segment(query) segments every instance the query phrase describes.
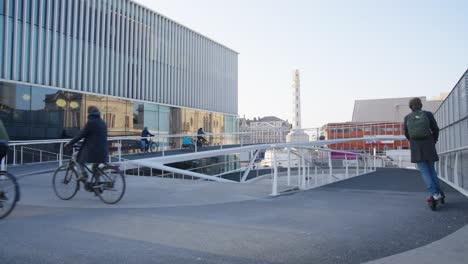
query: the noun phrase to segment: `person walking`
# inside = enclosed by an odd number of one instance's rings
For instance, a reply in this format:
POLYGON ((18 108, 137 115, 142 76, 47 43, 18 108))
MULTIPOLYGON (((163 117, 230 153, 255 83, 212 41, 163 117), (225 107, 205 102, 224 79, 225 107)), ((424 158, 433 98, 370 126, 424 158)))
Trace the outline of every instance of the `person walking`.
POLYGON ((444 201, 445 195, 441 189, 435 166, 435 162, 439 160, 435 145, 437 143, 439 136, 439 128, 433 114, 431 112, 422 110, 423 105, 420 98, 414 98, 409 101, 409 108, 411 109, 411 113, 406 116, 404 120, 404 129, 406 138, 410 141, 411 161, 412 163, 416 163, 420 171, 424 181, 431 195, 427 201, 433 204, 440 200, 444 201))

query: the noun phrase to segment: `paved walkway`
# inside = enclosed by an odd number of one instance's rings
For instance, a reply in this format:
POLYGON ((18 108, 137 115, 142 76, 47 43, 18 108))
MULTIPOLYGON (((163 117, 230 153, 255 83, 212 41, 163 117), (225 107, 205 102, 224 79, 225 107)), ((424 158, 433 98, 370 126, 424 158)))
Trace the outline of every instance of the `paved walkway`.
POLYGON ((437 212, 430 211, 425 202, 426 195, 421 178, 415 170, 386 169, 304 192, 298 192, 278 197, 269 197, 270 185, 225 184, 200 181, 181 183, 177 180, 129 177, 129 190, 121 204, 114 206, 103 205, 98 199, 83 191, 71 201, 61 201, 54 197, 50 185, 50 175, 25 177, 20 181, 24 198, 10 217, 0 222, 0 244, 9 246, 0 247, 0 257, 3 263, 358 263, 377 260, 381 263, 426 263, 442 263, 465 263, 458 260, 467 260, 466 239, 466 226, 468 222, 468 198, 445 185, 448 203, 437 212), (439 254, 445 254, 439 258, 429 259, 424 252, 433 251, 436 246, 440 246, 439 254), (453 250, 460 250, 459 254, 453 254, 453 250), (449 245, 455 243, 460 246, 449 245))

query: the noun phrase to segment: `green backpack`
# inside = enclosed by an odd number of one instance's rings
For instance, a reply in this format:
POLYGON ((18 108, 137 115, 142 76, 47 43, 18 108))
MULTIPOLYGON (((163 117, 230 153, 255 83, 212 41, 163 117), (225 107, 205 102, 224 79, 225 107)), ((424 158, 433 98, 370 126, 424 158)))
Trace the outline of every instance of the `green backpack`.
POLYGON ((407 120, 407 126, 409 135, 411 139, 425 139, 431 136, 430 123, 429 119, 426 115, 422 110, 418 110, 420 111, 415 111, 409 114, 407 120))

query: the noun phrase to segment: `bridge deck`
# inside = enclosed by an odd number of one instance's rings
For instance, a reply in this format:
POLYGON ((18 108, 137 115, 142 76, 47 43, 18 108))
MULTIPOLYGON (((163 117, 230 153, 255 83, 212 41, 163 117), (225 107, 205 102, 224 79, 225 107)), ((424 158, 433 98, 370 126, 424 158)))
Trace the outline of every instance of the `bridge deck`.
MULTIPOLYGON (((97 198, 81 192, 73 201, 60 201, 52 195, 50 174, 21 178, 20 183, 25 197, 11 216, 1 222, 0 257, 3 263, 222 263, 362 263, 419 248, 444 238, 468 224, 468 198, 445 185, 448 203, 437 212, 430 211, 425 203, 426 193, 418 171, 395 169, 383 169, 376 172, 304 192, 298 192, 274 198, 268 197, 268 189, 262 190, 266 185, 227 184, 204 182, 177 183, 175 179, 172 188, 165 186, 160 179, 129 177, 128 194, 119 206, 103 206, 97 198), (160 200, 176 201, 165 206, 160 200), (136 206, 144 202, 147 206, 136 206)), ((412 263, 432 263, 425 254, 419 254, 412 263)), ((466 240, 461 245, 467 258, 466 240)), ((444 261, 451 264, 450 256, 449 251, 444 261)))

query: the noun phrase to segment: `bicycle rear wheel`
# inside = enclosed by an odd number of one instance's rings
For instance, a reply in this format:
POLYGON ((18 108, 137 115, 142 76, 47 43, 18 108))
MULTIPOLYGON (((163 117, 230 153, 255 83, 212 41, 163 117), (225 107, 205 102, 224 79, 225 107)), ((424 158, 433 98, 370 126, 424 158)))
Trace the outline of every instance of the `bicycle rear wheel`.
POLYGON ((155 142, 151 142, 149 146, 149 151, 152 152, 156 152, 158 147, 157 143, 155 142))
POLYGON ((6 173, 8 172, 1 171, 0 174, 0 219, 2 219, 9 215, 15 207, 16 203, 19 199, 19 188, 16 179, 13 175, 6 173))
POLYGON ((76 194, 79 188, 79 184, 76 180, 78 174, 75 169, 68 164, 66 164, 56 169, 53 176, 53 188, 55 193, 57 197, 63 200, 69 200, 73 198, 76 194))
POLYGON ((102 168, 98 169, 94 178, 94 182, 93 186, 95 192, 104 203, 110 204, 114 204, 120 201, 125 193, 126 185, 125 178, 122 171, 117 167, 110 165, 106 165, 102 168))

